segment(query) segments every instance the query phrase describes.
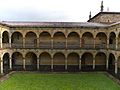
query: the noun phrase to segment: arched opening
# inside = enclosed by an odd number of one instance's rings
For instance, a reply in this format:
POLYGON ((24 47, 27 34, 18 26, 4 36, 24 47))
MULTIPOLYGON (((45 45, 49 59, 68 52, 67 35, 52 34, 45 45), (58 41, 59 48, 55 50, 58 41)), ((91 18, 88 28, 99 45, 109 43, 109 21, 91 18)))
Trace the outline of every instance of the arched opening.
POLYGON ((111 53, 110 52, 109 57, 108 68, 110 72, 114 72, 115 68, 115 56, 111 53))
POLYGON ((116 44, 116 36, 114 32, 111 32, 109 36, 109 48, 111 49, 115 49, 116 47, 115 48, 116 44))
POLYGON ((103 49, 107 47, 107 37, 105 33, 101 32, 96 35, 95 45, 96 43, 95 47, 98 48, 103 49))
POLYGON ((44 52, 42 53, 41 53, 39 58, 40 60, 40 70, 43 71, 41 70, 46 71, 47 71, 51 69, 51 55, 49 53, 45 52, 44 52))
POLYGON ((9 46, 9 33, 6 31, 4 31, 2 35, 2 42, 3 46, 2 44, 3 48, 8 48, 9 46))
POLYGON ((39 36, 39 40, 40 44, 39 42, 40 48, 49 48, 47 49, 51 48, 51 37, 50 33, 46 32, 42 32, 39 36))
POLYGON ((12 55, 12 64, 13 70, 23 70, 23 57, 21 53, 19 52, 14 52, 12 55))
POLYGON ((70 53, 67 57, 67 62, 68 70, 72 71, 76 71, 79 70, 79 55, 78 54, 73 52, 74 53, 70 53))
POLYGON ((10 58, 9 53, 5 53, 3 56, 3 71, 4 73, 8 73, 9 71, 9 56, 10 58))
POLYGON ((106 57, 105 53, 100 52, 96 54, 95 59, 95 64, 96 70, 106 70, 106 57))
POLYGON ((36 48, 37 46, 37 35, 33 32, 28 32, 25 36, 25 47, 28 48, 36 48))
POLYGON ((80 39, 79 35, 75 32, 71 32, 71 34, 70 32, 67 38, 67 48, 72 49, 79 49, 80 47, 80 39))
POLYGON ((88 32, 85 32, 82 36, 81 46, 84 48, 88 49, 93 48, 94 48, 94 39, 92 33, 88 32))
POLYGON ((12 35, 11 39, 12 47, 17 48, 19 48, 23 46, 23 37, 21 33, 19 32, 14 32, 12 35))
POLYGON ((57 52, 59 53, 55 53, 53 57, 53 60, 54 70, 57 71, 65 70, 65 55, 63 53, 57 52))
POLYGON ((25 60, 26 70, 37 70, 37 58, 36 54, 32 52, 28 52, 25 57, 25 60))
POLYGON ((119 55, 117 64, 118 68, 118 73, 120 79, 120 57, 119 55))
POLYGON ((120 34, 119 32, 118 39, 118 48, 120 51, 120 34))
POLYGON ((66 39, 64 33, 60 32, 56 32, 53 37, 53 48, 58 49, 65 49, 66 45, 66 39))
POLYGON ((81 69, 83 70, 90 71, 88 70, 93 70, 92 66, 93 68, 93 55, 90 53, 84 53, 81 58, 81 69))

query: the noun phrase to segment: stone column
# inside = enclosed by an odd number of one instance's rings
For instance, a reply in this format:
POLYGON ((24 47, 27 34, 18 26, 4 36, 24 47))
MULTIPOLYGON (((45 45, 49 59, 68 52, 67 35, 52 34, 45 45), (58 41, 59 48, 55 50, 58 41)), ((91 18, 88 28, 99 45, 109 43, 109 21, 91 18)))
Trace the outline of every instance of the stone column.
POLYGON ((39 48, 39 38, 37 38, 37 48, 39 48))
POLYGON ((116 51, 118 48, 118 37, 116 37, 116 51))
POLYGON ((107 49, 109 49, 109 38, 107 38, 107 49))
POLYGON ((65 59, 65 70, 67 70, 67 56, 65 59))
POLYGON ((39 61, 40 61, 38 57, 37 59, 37 70, 39 70, 39 61))
POLYGON ((80 38, 80 49, 82 46, 82 38, 80 38))
POLYGON ((115 60, 115 74, 117 74, 118 70, 117 60, 115 60))
POLYGON ((108 66, 110 65, 108 65, 109 61, 108 58, 109 60, 108 56, 109 57, 107 54, 106 59, 106 70, 108 70, 108 66))
POLYGON ((0 73, 3 74, 3 60, 1 58, 0 62, 2 63, 0 63, 1 65, 0 64, 1 68, 0 73))
POLYGON ((53 58, 51 58, 51 70, 53 70, 53 58))
POLYGON ((9 37, 9 44, 10 46, 9 47, 11 48, 11 34, 9 37))
POLYGON ((66 50, 67 48, 67 36, 66 38, 66 50))
POLYGON ((95 42, 96 38, 94 38, 94 49, 95 47, 95 42))
POLYGON ((11 71, 12 69, 12 58, 10 56, 9 63, 9 67, 11 71))
POLYGON ((79 70, 81 70, 81 56, 79 59, 79 70))
POLYGON ((0 39, 1 49, 2 47, 2 35, 1 33, 0 39))
POLYGON ((25 48, 25 36, 23 39, 23 48, 25 48))
POLYGON ((53 38, 51 38, 51 47, 53 50, 53 38))
POLYGON ((23 69, 26 70, 25 63, 25 58, 23 58, 23 69))
POLYGON ((95 56, 93 59, 93 71, 95 68, 95 56))

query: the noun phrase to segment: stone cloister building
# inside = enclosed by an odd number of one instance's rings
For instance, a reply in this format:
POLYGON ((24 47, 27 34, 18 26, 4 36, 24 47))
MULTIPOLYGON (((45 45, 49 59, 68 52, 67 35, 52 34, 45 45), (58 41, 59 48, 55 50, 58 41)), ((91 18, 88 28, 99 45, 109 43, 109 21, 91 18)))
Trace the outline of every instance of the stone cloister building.
POLYGON ((118 12, 100 12, 92 18, 89 19, 88 22, 14 22, 10 22, 4 21, 0 23, 0 73, 3 74, 13 70, 37 71, 108 71, 115 74, 119 76, 120 72, 120 24, 118 20, 120 20, 120 13, 118 12))

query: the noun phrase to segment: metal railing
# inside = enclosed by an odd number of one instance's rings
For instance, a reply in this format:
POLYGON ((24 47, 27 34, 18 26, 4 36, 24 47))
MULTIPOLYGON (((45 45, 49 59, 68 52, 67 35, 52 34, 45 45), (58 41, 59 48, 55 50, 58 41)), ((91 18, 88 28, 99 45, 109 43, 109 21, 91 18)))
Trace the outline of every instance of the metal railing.
POLYGON ((106 49, 107 48, 107 44, 95 44, 95 48, 98 49, 106 49))
POLYGON ((53 49, 65 49, 66 47, 66 42, 53 42, 53 49))
POLYGON ((10 48, 10 44, 8 43, 2 43, 2 48, 10 48))
MULTIPOLYGON (((107 45, 105 44, 94 44, 96 45, 92 44, 81 44, 81 48, 79 43, 67 43, 66 45, 66 42, 53 42, 53 47, 51 42, 40 42, 38 46, 36 43, 25 43, 25 46, 23 47, 23 43, 13 43, 12 42, 11 47, 10 46, 10 44, 8 43, 2 43, 2 48, 37 48, 44 49, 106 49, 107 47, 107 45)), ((109 44, 109 49, 116 49, 116 45, 114 44, 109 44)), ((120 49, 120 45, 118 45, 118 49, 120 49)))
POLYGON ((109 48, 112 49, 116 49, 116 44, 109 44, 109 48))
POLYGON ((51 42, 40 42, 39 44, 39 48, 44 49, 51 49, 52 47, 51 46, 51 42))

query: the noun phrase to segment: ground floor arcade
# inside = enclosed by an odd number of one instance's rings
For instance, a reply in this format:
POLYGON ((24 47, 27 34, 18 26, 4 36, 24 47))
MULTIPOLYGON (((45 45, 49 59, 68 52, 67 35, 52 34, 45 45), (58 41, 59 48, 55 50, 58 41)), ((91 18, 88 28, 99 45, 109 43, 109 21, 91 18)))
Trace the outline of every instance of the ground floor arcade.
POLYGON ((14 52, 11 54, 9 54, 9 52, 4 53, 2 57, 1 58, 1 69, 0 67, 1 74, 6 73, 12 70, 18 70, 35 71, 107 71, 105 70, 116 73, 114 74, 120 73, 120 58, 119 56, 117 60, 115 56, 115 55, 111 53, 107 54, 103 52, 99 52, 95 54, 93 54, 89 52, 85 52, 81 54, 80 54, 76 52, 71 52, 67 54, 60 52, 59 51, 52 54, 49 52, 43 52, 39 54, 39 55, 34 52, 31 51, 26 53, 27 54, 21 54, 23 53, 16 51, 18 52, 14 52))

